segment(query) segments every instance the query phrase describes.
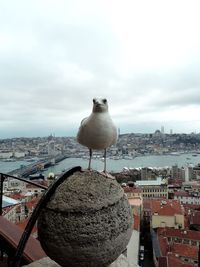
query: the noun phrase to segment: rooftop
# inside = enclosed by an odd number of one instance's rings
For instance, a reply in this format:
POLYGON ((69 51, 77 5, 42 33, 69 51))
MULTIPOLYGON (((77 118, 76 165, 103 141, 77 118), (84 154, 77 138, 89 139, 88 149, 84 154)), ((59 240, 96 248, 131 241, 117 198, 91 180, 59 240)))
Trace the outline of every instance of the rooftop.
POLYGON ((151 200, 151 205, 152 213, 154 214, 168 216, 174 216, 176 214, 184 214, 184 210, 179 201, 175 200, 151 200))
POLYGON ((174 192, 174 196, 180 197, 178 196, 184 197, 188 197, 189 195, 189 193, 184 191, 176 191, 178 192, 174 192))
POLYGON ((131 206, 141 206, 142 204, 142 199, 139 197, 135 197, 133 198, 129 198, 128 201, 131 206))
POLYGON ((2 208, 14 205, 21 203, 20 202, 12 198, 5 196, 3 196, 3 202, 2 205, 3 203, 2 207, 4 207, 2 208))
MULTIPOLYGON (((194 264, 191 264, 183 262, 182 260, 177 257, 172 253, 168 253, 167 257, 168 261, 168 263, 167 267, 176 267, 174 266, 179 267, 194 267, 194 264)), ((157 267, 164 267, 161 265, 159 266, 157 267)))
POLYGON ((156 186, 165 185, 166 183, 167 182, 160 177, 159 177, 155 180, 146 180, 136 181, 135 184, 137 186, 156 186))
POLYGON ((158 228, 157 231, 158 235, 160 235, 168 237, 178 237, 184 239, 196 240, 200 241, 200 232, 191 230, 183 230, 179 229, 169 228, 165 227, 167 228, 158 228))
POLYGON ((171 247, 171 251, 176 254, 185 257, 196 260, 198 259, 198 252, 199 248, 195 246, 186 245, 186 244, 173 243, 173 245, 171 247))

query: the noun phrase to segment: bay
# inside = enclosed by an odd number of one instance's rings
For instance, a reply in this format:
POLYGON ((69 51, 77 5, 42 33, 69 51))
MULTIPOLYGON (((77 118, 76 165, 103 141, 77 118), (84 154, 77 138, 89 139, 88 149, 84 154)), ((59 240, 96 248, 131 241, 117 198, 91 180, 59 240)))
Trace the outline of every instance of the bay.
POLYGON ((7 173, 11 171, 19 168, 23 165, 24 166, 26 166, 30 164, 31 163, 23 160, 12 161, 8 162, 10 161, 6 162, 1 160, 0 163, 0 172, 3 173, 7 173))
MULTIPOLYGON (((189 154, 167 155, 158 155, 140 156, 133 159, 122 159, 116 160, 107 158, 107 169, 109 172, 114 171, 119 172, 125 167, 131 168, 146 167, 172 167, 174 164, 180 167, 185 166, 191 164, 196 165, 200 163, 200 154, 189 154)), ((65 160, 61 161, 58 165, 52 166, 43 172, 45 176, 52 172, 56 174, 79 165, 83 168, 88 168, 88 160, 80 158, 66 158, 65 160)), ((31 163, 23 160, 18 160, 20 161, 8 162, 0 161, 0 172, 3 173, 8 173, 8 172, 18 168, 22 165, 28 166, 31 163)), ((104 161, 97 159, 92 159, 92 168, 96 170, 103 170, 104 161)))
MULTIPOLYGON (((200 161, 200 154, 192 155, 194 154, 181 154, 179 155, 155 155, 135 157, 134 159, 121 159, 117 160, 111 159, 107 159, 107 169, 110 173, 112 171, 117 172, 121 171, 125 167, 131 168, 146 167, 172 167, 174 164, 180 167, 185 166, 190 164, 197 165, 200 161)), ((83 168, 88 168, 88 160, 80 158, 67 158, 59 163, 58 165, 53 166, 49 168, 43 173, 47 176, 50 171, 56 174, 68 169, 76 166, 80 166, 83 168)), ((96 170, 103 170, 104 164, 102 160, 98 159, 92 159, 92 168, 96 170)))

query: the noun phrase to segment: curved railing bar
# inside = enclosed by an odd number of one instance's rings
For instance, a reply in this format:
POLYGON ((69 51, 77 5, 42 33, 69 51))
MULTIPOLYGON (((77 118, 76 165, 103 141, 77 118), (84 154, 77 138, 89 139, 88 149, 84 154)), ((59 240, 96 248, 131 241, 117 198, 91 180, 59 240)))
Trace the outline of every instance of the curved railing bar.
POLYGON ((79 166, 78 166, 71 169, 65 173, 49 187, 47 191, 45 192, 44 193, 33 211, 33 212, 30 218, 22 235, 17 248, 15 256, 10 266, 13 267, 19 267, 25 246, 28 239, 34 226, 37 219, 41 211, 45 206, 50 199, 53 194, 59 185, 63 182, 70 176, 74 173, 78 171, 81 171, 81 167, 79 166))
POLYGON ((26 179, 14 176, 9 174, 1 173, 0 174, 0 216, 2 215, 3 209, 2 205, 3 201, 3 184, 5 180, 5 179, 10 178, 16 179, 17 180, 22 181, 26 183, 30 184, 42 189, 47 190, 48 187, 31 181, 26 179))
POLYGON ((29 184, 33 185, 39 188, 47 190, 46 189, 49 187, 36 183, 37 182, 33 182, 24 178, 14 176, 9 174, 1 173, 0 172, 0 176, 3 176, 5 178, 12 178, 17 180, 22 181, 29 184))

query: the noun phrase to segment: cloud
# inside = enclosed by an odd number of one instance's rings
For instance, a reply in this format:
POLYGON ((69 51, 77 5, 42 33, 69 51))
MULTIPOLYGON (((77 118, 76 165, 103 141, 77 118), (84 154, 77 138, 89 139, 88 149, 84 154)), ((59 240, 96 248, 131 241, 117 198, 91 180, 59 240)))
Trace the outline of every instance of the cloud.
POLYGON ((20 1, 0 2, 0 92, 1 96, 0 117, 0 137, 7 136, 40 134, 45 135, 51 132, 62 134, 75 133, 82 118, 88 116, 92 109, 92 97, 101 96, 108 98, 110 112, 118 126, 130 131, 136 128, 147 132, 164 123, 168 125, 178 125, 177 131, 185 131, 189 132, 200 127, 198 120, 200 89, 199 75, 200 65, 200 38, 197 33, 200 20, 198 12, 199 3, 195 1, 189 4, 185 1, 169 1, 165 4, 158 1, 123 1, 88 1, 26 1, 20 1))

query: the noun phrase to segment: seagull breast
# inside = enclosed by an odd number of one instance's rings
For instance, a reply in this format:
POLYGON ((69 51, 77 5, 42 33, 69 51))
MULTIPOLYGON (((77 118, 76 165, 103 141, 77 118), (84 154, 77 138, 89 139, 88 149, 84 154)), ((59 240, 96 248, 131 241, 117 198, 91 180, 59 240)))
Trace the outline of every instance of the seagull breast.
POLYGON ((100 110, 100 104, 93 101, 94 102, 93 111, 89 117, 84 119, 81 123, 77 136, 77 141, 81 144, 89 148, 90 149, 105 149, 116 143, 117 139, 117 130, 107 110, 107 108, 102 110, 100 110))

